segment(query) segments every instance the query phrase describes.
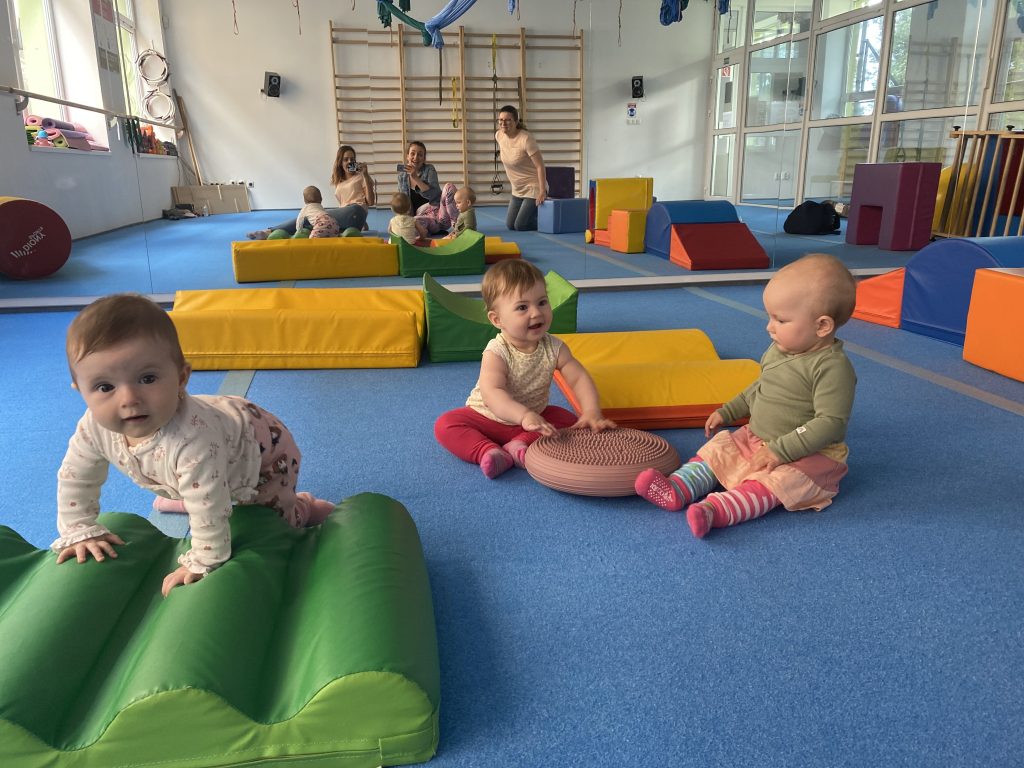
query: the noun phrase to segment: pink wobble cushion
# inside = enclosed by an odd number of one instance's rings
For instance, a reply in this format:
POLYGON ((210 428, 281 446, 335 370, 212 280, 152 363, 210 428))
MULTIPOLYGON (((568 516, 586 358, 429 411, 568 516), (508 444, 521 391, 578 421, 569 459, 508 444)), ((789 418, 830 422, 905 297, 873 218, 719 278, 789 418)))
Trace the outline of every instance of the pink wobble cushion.
POLYGON ((655 468, 667 474, 679 467, 681 462, 677 451, 662 438, 649 432, 628 428, 617 428, 595 433, 587 429, 563 429, 555 435, 543 437, 531 444, 525 455, 525 468, 536 481, 553 489, 573 494, 606 497, 633 495, 635 477, 645 468, 655 468))

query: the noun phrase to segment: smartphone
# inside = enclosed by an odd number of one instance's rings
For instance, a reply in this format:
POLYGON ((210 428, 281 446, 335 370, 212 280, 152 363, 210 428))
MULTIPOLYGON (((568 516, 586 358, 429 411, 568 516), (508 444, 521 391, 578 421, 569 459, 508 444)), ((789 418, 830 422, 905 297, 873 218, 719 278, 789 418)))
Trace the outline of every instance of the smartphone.
POLYGON ((407 170, 406 166, 404 163, 401 163, 397 164, 396 169, 398 172, 402 172, 407 170))
POLYGON ((359 167, 358 163, 352 162, 347 165, 347 168, 350 173, 354 173, 358 171, 359 167))

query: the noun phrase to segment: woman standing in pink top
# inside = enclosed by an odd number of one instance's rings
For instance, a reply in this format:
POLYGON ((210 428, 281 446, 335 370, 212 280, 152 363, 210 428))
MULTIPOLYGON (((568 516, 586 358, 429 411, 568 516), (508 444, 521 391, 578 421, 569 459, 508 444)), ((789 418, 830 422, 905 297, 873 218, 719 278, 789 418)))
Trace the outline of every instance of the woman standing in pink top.
POLYGON ((546 174, 543 158, 536 141, 519 118, 518 110, 513 105, 505 105, 499 111, 495 139, 499 147, 501 160, 511 185, 512 198, 507 211, 506 225, 509 230, 537 230, 537 209, 546 198, 546 174))

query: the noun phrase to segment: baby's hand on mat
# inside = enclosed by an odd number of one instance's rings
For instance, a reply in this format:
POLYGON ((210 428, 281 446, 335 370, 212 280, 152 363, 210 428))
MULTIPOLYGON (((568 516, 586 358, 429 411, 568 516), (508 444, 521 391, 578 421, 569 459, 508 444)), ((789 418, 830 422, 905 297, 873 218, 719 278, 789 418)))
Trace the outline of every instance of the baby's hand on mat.
POLYGON ((90 553, 97 562, 102 562, 106 556, 116 559, 118 556, 112 544, 122 545, 126 544, 117 534, 109 533, 88 539, 65 548, 57 556, 57 565, 75 556, 79 563, 85 563, 90 553))
POLYGON ((755 471, 763 469, 767 471, 772 471, 780 465, 786 463, 768 448, 767 444, 763 444, 753 455, 750 460, 752 467, 755 471))
POLYGON ((599 432, 605 429, 616 428, 616 423, 609 419, 605 418, 601 412, 589 413, 584 412, 579 418, 572 428, 588 428, 594 432, 599 432))
POLYGON ((161 590, 163 597, 167 597, 170 591, 175 587, 179 585, 185 585, 197 582, 203 578, 204 574, 197 574, 192 572, 184 566, 180 567, 165 577, 163 581, 161 590))
POLYGON ((705 436, 709 438, 724 425, 724 418, 715 410, 708 418, 705 424, 705 436))
POLYGON ((521 424, 524 430, 531 432, 539 432, 544 436, 549 436, 554 434, 558 431, 539 414, 534 411, 529 411, 522 417, 521 424))

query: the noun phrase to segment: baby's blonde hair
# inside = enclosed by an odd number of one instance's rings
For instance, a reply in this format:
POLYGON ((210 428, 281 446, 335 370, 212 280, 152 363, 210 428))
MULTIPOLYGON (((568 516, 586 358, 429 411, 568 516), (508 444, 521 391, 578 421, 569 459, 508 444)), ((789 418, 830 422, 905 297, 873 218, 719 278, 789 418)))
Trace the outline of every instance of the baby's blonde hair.
POLYGON ((411 200, 409 195, 401 192, 397 192, 392 196, 391 203, 391 208, 394 213, 402 215, 409 214, 411 210, 411 200))
POLYGON ((165 344, 169 354, 180 371, 185 369, 186 363, 175 326, 167 312, 150 300, 138 294, 122 293, 104 297, 86 306, 72 321, 67 331, 66 352, 69 368, 74 381, 74 366, 89 354, 111 348, 127 341, 142 338, 148 338, 165 344))
POLYGON ((783 267, 776 273, 776 277, 787 276, 805 280, 808 293, 812 298, 812 311, 815 316, 825 315, 833 319, 836 328, 841 327, 850 319, 856 306, 856 280, 843 262, 834 256, 823 253, 810 253, 783 267))
POLYGON ((318 187, 310 185, 303 189, 303 197, 304 203, 322 203, 322 194, 318 187))
POLYGON ((481 292, 486 308, 490 311, 497 299, 503 296, 530 289, 538 282, 544 283, 544 276, 538 268, 530 262, 520 259, 506 259, 498 262, 489 268, 485 274, 481 284, 481 292))
POLYGON ((477 197, 475 192, 470 186, 465 186, 458 189, 458 193, 462 193, 469 201, 471 205, 475 204, 477 197))

